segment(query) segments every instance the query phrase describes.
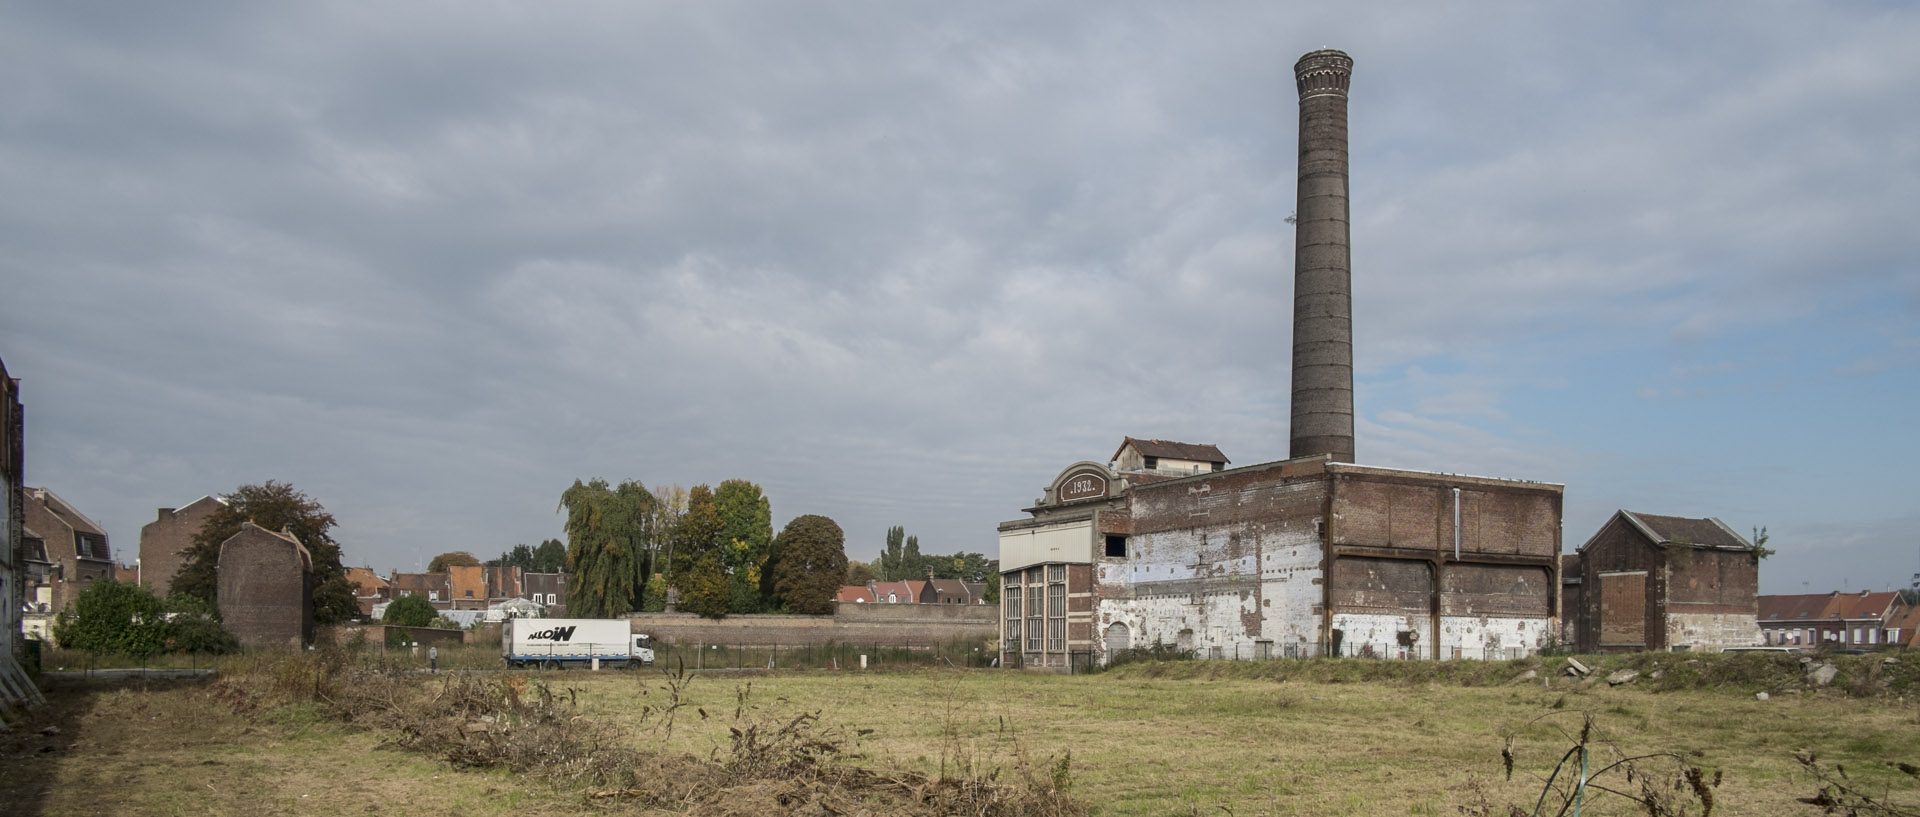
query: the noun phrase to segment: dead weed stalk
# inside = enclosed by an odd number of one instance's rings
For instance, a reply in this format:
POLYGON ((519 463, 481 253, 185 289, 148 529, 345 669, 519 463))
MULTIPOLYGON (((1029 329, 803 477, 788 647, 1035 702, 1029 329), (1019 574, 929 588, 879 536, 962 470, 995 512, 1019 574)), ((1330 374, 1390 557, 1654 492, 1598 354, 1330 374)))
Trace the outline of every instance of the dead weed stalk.
MULTIPOLYGON (((1499 811, 1490 803, 1479 780, 1470 777, 1468 786, 1474 801, 1458 809, 1469 817, 1562 817, 1579 814, 1587 802, 1607 794, 1630 801, 1639 812, 1652 817, 1711 817, 1715 805, 1714 791, 1721 783, 1721 774, 1696 767, 1683 756, 1669 751, 1629 756, 1611 742, 1598 738, 1592 713, 1581 712, 1582 722, 1577 734, 1553 725, 1570 744, 1544 778, 1530 771, 1541 783, 1541 790, 1531 811, 1511 803, 1499 811)), ((1510 781, 1520 761, 1516 746, 1517 731, 1507 736, 1501 755, 1506 777, 1510 781)), ((1551 711, 1528 721, 1528 727, 1572 713, 1551 711)))

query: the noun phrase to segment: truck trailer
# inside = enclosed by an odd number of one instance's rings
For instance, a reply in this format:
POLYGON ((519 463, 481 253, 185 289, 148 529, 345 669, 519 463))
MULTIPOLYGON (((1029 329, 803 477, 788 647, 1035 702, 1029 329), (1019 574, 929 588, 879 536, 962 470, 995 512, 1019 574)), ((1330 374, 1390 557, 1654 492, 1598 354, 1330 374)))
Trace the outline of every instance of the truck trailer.
POLYGON ((650 636, 632 632, 628 620, 519 618, 510 618, 502 623, 502 651, 504 663, 511 668, 536 667, 551 669, 591 666, 595 658, 607 666, 631 668, 652 665, 655 657, 650 636))

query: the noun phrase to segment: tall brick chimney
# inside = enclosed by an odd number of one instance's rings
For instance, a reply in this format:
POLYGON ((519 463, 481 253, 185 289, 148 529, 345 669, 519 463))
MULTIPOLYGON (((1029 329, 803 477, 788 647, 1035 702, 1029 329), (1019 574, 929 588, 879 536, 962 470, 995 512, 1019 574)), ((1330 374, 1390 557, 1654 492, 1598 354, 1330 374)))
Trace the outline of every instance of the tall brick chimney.
POLYGON ((1353 389, 1348 172, 1347 99, 1353 59, 1341 51, 1326 49, 1307 53, 1295 65, 1300 105, 1290 442, 1290 458, 1330 453, 1335 462, 1354 462, 1353 389))

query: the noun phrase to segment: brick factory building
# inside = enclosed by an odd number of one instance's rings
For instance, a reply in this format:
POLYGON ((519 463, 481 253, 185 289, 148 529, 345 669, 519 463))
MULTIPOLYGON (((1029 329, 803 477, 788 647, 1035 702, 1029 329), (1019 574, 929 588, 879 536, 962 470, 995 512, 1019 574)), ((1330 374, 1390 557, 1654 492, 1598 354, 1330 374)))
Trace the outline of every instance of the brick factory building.
POLYGON ((1212 659, 1255 659, 1334 655, 1415 658, 1513 658, 1552 645, 1558 613, 1561 485, 1347 465, 1318 455, 1194 475, 1081 462, 1063 470, 1024 519, 1001 524, 1003 664, 1058 668, 1107 662, 1124 650, 1158 644, 1212 659))
POLYGON ((218 567, 218 608, 225 627, 236 636, 244 647, 300 647, 313 641, 312 592, 312 560, 308 551, 290 534, 273 532, 247 521, 238 532, 221 544, 218 567))
POLYGON ((1569 611, 1568 627, 1580 652, 1658 651, 1681 650, 1718 652, 1728 647, 1761 644, 1757 595, 1759 557, 1753 545, 1718 519, 1663 516, 1620 510, 1579 548, 1582 594, 1581 607, 1569 611))
POLYGON ((1286 459, 1233 469, 1215 446, 1126 438, 1110 462, 1077 462, 1059 473, 1024 518, 999 525, 1003 591, 1002 664, 1060 669, 1109 661, 1124 651, 1156 644, 1208 658, 1235 659, 1336 655, 1447 659, 1519 657, 1558 643, 1562 487, 1554 484, 1364 466, 1355 464, 1347 112, 1353 60, 1337 50, 1305 54, 1295 65, 1299 118, 1289 453, 1286 459))

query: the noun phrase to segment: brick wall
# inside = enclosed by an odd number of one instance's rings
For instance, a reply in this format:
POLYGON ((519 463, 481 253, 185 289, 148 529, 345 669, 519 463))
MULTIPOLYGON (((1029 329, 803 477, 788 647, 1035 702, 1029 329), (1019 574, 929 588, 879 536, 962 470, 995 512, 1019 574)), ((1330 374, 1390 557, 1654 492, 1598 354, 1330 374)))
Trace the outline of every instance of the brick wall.
POLYGON ((845 604, 832 616, 773 615, 735 615, 716 620, 685 613, 629 613, 634 632, 644 632, 667 644, 705 643, 750 646, 793 646, 841 643, 892 645, 994 639, 998 638, 998 607, 993 605, 845 604))
POLYGON ((162 598, 169 594, 172 580, 184 563, 181 552, 188 548, 206 520, 220 507, 220 502, 207 496, 179 509, 158 508, 156 520, 142 527, 139 542, 141 581, 162 598))
POLYGON ((311 596, 311 561, 304 549, 290 537, 277 534, 249 523, 221 545, 218 572, 218 604, 223 624, 246 647, 299 647, 312 640, 311 596))

